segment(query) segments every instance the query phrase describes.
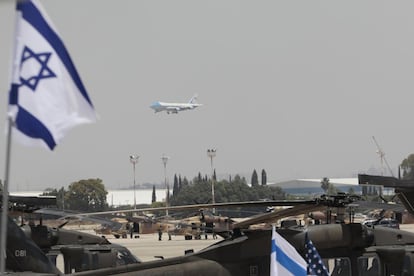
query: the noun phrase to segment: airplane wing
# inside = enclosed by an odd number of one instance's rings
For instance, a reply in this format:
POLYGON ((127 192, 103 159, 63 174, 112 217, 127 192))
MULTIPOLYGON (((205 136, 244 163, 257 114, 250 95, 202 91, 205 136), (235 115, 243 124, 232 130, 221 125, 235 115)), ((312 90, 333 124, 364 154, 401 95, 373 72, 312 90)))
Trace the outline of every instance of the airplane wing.
POLYGON ((168 112, 175 113, 179 113, 177 112, 187 109, 184 107, 173 106, 169 106, 164 109, 168 112))

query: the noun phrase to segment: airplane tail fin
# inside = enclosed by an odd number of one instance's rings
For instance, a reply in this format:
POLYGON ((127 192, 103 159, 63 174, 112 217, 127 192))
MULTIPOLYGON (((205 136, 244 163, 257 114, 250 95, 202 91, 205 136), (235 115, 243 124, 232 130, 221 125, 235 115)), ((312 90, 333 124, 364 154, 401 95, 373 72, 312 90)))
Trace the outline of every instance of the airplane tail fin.
POLYGON ((196 103, 197 102, 197 98, 198 96, 196 93, 189 101, 190 104, 196 103))

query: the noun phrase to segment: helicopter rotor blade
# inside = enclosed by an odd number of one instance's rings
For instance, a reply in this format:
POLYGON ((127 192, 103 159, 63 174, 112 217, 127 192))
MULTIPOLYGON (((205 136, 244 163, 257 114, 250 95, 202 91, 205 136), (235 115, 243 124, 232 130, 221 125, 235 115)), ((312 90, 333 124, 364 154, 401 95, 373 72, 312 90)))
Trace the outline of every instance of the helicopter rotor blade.
POLYGON ((305 204, 299 205, 292 207, 284 209, 276 210, 275 211, 254 216, 246 220, 233 224, 233 228, 246 228, 252 225, 261 223, 274 222, 274 221, 285 217, 294 216, 299 214, 303 214, 314 211, 319 210, 326 208, 326 206, 317 204, 318 205, 314 205, 305 204))
POLYGON ((293 206, 303 204, 314 204, 318 201, 314 200, 277 200, 273 201, 259 201, 237 202, 223 203, 207 204, 185 205, 178 206, 160 207, 154 207, 131 209, 96 212, 84 213, 77 213, 76 216, 88 216, 97 215, 126 213, 143 212, 154 211, 177 210, 191 210, 208 208, 231 207, 243 207, 266 206, 293 206))

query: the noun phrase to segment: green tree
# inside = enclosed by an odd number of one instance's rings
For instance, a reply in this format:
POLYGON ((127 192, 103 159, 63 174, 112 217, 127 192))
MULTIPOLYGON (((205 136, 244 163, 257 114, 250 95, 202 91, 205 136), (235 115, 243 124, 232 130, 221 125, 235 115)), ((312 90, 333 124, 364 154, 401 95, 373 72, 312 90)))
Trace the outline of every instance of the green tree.
POLYGON ((262 168, 261 177, 261 184, 263 185, 267 185, 267 175, 265 170, 263 169, 262 168))
POLYGON ((108 193, 101 179, 89 179, 85 180, 81 180, 70 184, 66 196, 65 204, 67 208, 72 210, 87 211, 102 211, 107 209, 107 204, 106 197, 108 193))
POLYGON ((400 166, 400 167, 402 171, 402 178, 405 180, 410 180, 414 179, 414 154, 410 154, 408 157, 403 160, 400 166))
POLYGON ((328 190, 330 185, 329 178, 325 177, 321 180, 321 187, 323 190, 325 194, 326 194, 328 190))
POLYGON ((200 181, 196 177, 193 182, 189 182, 184 176, 182 183, 182 187, 180 191, 177 195, 173 195, 170 199, 170 205, 186 205, 193 204, 208 203, 211 198, 211 188, 210 181, 206 181, 202 180, 200 181))
MULTIPOLYGON (((215 200, 217 203, 224 202, 228 202, 251 201, 269 199, 273 200, 280 199, 285 199, 286 195, 280 187, 264 185, 258 185, 249 187, 245 178, 240 177, 239 175, 235 175, 232 181, 223 180, 215 182, 215 200)), ((192 204, 208 203, 211 202, 211 181, 206 179, 200 180, 197 176, 189 184, 182 189, 178 195, 172 195, 170 202, 172 206, 192 204)), ((258 208, 257 211, 264 212, 263 208, 258 208)), ((223 214, 229 211, 219 210, 223 214)), ((226 214, 232 216, 235 214, 226 214)), ((243 208, 239 208, 240 211, 243 208)))
POLYGON ((339 191, 333 184, 329 183, 328 191, 328 195, 334 195, 338 193, 339 191))
POLYGON ((257 186, 259 185, 258 178, 258 176, 256 171, 255 168, 252 174, 251 181, 251 185, 252 187, 257 186))
POLYGON ((178 181, 177 175, 175 173, 174 178, 173 191, 173 195, 177 195, 179 190, 178 181))
POLYGON ((58 190, 55 188, 47 188, 43 191, 42 195, 45 196, 55 196, 56 198, 56 207, 59 209, 65 209, 65 198, 66 192, 63 186, 62 188, 58 190))
POLYGON ((182 181, 180 185, 180 189, 187 187, 188 187, 189 183, 188 179, 185 177, 182 179, 182 181))

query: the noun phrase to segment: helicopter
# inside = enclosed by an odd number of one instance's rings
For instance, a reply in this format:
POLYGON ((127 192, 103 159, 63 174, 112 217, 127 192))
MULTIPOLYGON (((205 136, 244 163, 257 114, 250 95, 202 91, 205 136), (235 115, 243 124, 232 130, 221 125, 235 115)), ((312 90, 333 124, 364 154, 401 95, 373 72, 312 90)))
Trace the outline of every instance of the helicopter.
MULTIPOLYGON (((199 204, 195 205, 175 206, 168 207, 143 208, 123 210, 92 212, 86 213, 70 212, 66 212, 51 210, 41 210, 41 212, 58 215, 60 220, 88 220, 100 224, 99 228, 94 229, 95 233, 103 235, 112 235, 116 238, 125 238, 129 235, 132 237, 139 237, 139 234, 149 234, 161 232, 176 236, 184 236, 185 240, 199 239, 210 234, 215 238, 218 232, 223 235, 232 229, 232 224, 236 222, 231 217, 215 214, 210 211, 211 204, 199 204), (186 216, 175 214, 168 216, 155 217, 143 214, 149 211, 158 211, 166 209, 176 211, 188 211, 197 210, 186 216), (110 219, 101 216, 103 215, 111 217, 110 219)), ((213 206, 227 207, 225 206, 234 207, 264 205, 268 203, 261 201, 259 202, 239 202, 216 204, 213 206)), ((284 205, 290 202, 294 204, 298 201, 278 201, 277 205, 284 205)))
POLYGON ((58 269, 56 265, 58 258, 62 257, 64 260, 64 273, 67 274, 76 271, 108 267, 113 267, 142 262, 125 247, 120 245, 110 243, 106 238, 74 230, 68 230, 63 228, 68 222, 62 223, 56 227, 50 227, 43 224, 43 216, 45 212, 39 211, 44 207, 49 208, 56 205, 56 197, 37 197, 10 196, 9 203, 10 207, 7 226, 6 268, 11 271, 28 271, 38 273, 51 273, 55 275, 62 274, 58 269), (24 223, 24 216, 29 215, 28 223, 24 223), (36 225, 34 217, 40 215, 39 221, 36 225))
MULTIPOLYGON (((100 225, 92 230, 98 235, 113 235, 116 239, 122 238, 126 238, 131 232, 129 221, 123 217, 114 217, 110 219, 100 217, 96 216, 79 216, 77 215, 79 212, 68 210, 62 210, 51 208, 42 208, 37 210, 33 211, 33 214, 40 215, 44 215, 52 218, 59 223, 58 227, 62 228, 70 222, 83 221, 87 221, 98 225, 100 225)), ((139 219, 145 220, 150 218, 140 216, 139 219)), ((50 218, 49 223, 50 225, 50 218)))
MULTIPOLYGON (((183 218, 178 219, 171 217, 151 218, 143 215, 137 216, 136 215, 123 218, 117 218, 123 220, 123 223, 119 230, 114 232, 118 235, 119 231, 130 231, 128 233, 148 234, 155 233, 160 231, 169 235, 180 236, 184 236, 185 240, 197 239, 201 239, 203 235, 212 234, 214 238, 217 232, 223 233, 228 232, 232 229, 232 225, 235 221, 226 216, 216 215, 205 209, 200 209, 191 215, 183 218)), ((116 218, 110 219, 115 220, 116 218)))
MULTIPOLYGON (((209 275, 213 273, 217 275, 269 275, 270 265, 270 244, 271 236, 270 223, 282 218, 312 211, 328 209, 336 209, 336 221, 330 224, 296 225, 281 226, 277 229, 278 233, 291 243, 301 255, 305 255, 305 236, 308 235, 317 249, 331 275, 414 275, 413 259, 414 255, 414 233, 380 226, 368 227, 360 223, 344 223, 346 207, 358 201, 358 197, 344 194, 339 194, 334 196, 323 195, 312 202, 297 203, 292 207, 254 216, 246 220, 234 224, 231 236, 198 252, 188 252, 183 256, 142 264, 131 265, 127 268, 119 267, 115 269, 110 268, 93 271, 94 275, 133 275, 137 273, 141 275, 192 275, 209 275), (269 223, 268 227, 251 229, 250 226, 259 223, 269 223)), ((92 273, 86 272, 81 275, 92 275, 92 273)))
POLYGON ((201 239, 203 234, 207 240, 207 234, 212 234, 214 239, 218 233, 225 233, 229 232, 232 228, 232 224, 236 222, 232 219, 226 216, 217 215, 207 209, 201 208, 194 213, 189 216, 179 219, 175 219, 171 220, 166 218, 161 220, 157 223, 157 226, 165 227, 169 235, 175 235, 184 236, 185 240, 197 239, 201 239))
MULTIPOLYGON (((70 272, 76 275, 210 275, 269 275, 270 257, 271 225, 277 221, 287 217, 305 213, 332 209, 336 209, 336 220, 329 224, 291 225, 281 225, 276 231, 293 245, 300 254, 305 255, 305 235, 309 236, 329 270, 331 275, 414 275, 414 233, 402 230, 378 226, 368 227, 359 223, 345 222, 347 208, 359 200, 356 196, 344 194, 337 195, 323 195, 310 201, 284 202, 262 202, 263 206, 268 205, 291 206, 285 208, 263 213, 235 223, 225 238, 197 252, 188 249, 184 255, 166 259, 93 269, 74 269, 70 272), (258 224, 263 224, 260 228, 250 227, 258 224)), ((405 203, 414 204, 414 183, 409 183, 397 190, 398 197, 403 197, 407 199, 405 203)), ((200 206, 182 206, 182 208, 200 208, 200 206)), ((56 275, 56 271, 48 271, 52 275, 56 275)), ((26 267, 31 263, 29 258, 26 267)))
MULTIPOLYGON (((124 247, 111 243, 103 237, 101 237, 77 231, 62 229, 67 222, 62 223, 59 227, 53 228, 43 225, 41 219, 38 225, 32 223, 20 225, 9 217, 7 228, 7 252, 6 267, 9 273, 14 272, 18 273, 22 272, 39 273, 46 275, 60 275, 63 273, 57 269, 57 258, 62 255, 64 263, 64 273, 67 274, 92 272, 88 275, 95 275, 94 273, 100 269, 107 267, 112 270, 122 267, 126 268, 136 264, 142 263, 139 259, 134 256, 124 247)), ((172 209, 197 209, 207 207, 202 205, 194 206, 176 206, 170 208, 172 209)), ((19 205, 22 211, 32 212, 38 208, 27 205, 25 209, 19 205)), ((250 205, 256 203, 250 202, 248 203, 232 203, 235 207, 238 204, 245 204, 250 205)), ((262 201, 257 204, 263 204, 262 201)), ((219 206, 222 204, 215 204, 219 206)))
POLYGON ((62 211, 50 209, 43 209, 34 212, 58 216, 57 220, 70 221, 76 220, 85 221, 91 221, 100 225, 93 229, 96 234, 103 235, 113 235, 116 239, 129 237, 138 239, 140 234, 149 234, 161 232, 169 235, 184 236, 186 240, 197 239, 201 239, 201 235, 213 234, 217 231, 221 232, 231 230, 232 218, 212 214, 210 211, 201 209, 194 213, 190 216, 182 218, 174 218, 174 216, 162 217, 151 217, 147 215, 126 215, 121 212, 110 216, 111 218, 100 217, 96 215, 92 216, 87 213, 82 214, 73 212, 62 211))

